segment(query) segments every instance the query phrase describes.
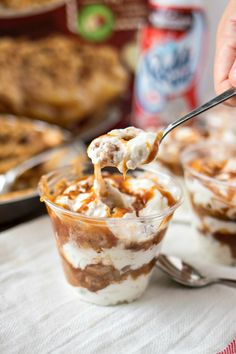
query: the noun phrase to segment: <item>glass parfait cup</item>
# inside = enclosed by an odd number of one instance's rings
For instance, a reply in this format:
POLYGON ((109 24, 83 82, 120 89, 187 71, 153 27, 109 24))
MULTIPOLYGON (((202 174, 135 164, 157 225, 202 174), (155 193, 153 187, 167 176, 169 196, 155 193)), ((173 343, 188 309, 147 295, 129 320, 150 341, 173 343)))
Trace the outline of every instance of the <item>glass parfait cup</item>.
MULTIPOLYGON (((157 258, 160 252, 160 247, 170 221, 175 211, 182 201, 182 191, 178 184, 168 175, 160 173, 152 173, 161 185, 169 191, 175 199, 174 205, 167 207, 161 213, 153 211, 146 217, 125 217, 121 218, 89 217, 66 209, 57 205, 51 201, 50 195, 58 182, 62 180, 73 181, 79 177, 73 172, 71 167, 66 167, 42 177, 39 186, 40 195, 46 205, 53 227, 57 246, 66 278, 69 284, 73 286, 81 299, 90 302, 100 305, 113 305, 124 302, 130 302, 140 297, 147 287, 157 258)), ((137 178, 144 173, 143 169, 129 174, 137 178)))
POLYGON ((216 178, 210 177, 190 167, 190 163, 199 158, 206 158, 219 160, 227 160, 236 156, 236 146, 233 144, 210 141, 197 144, 185 149, 182 155, 182 164, 184 169, 185 183, 189 196, 193 211, 193 224, 197 231, 200 251, 202 255, 205 255, 208 260, 215 263, 221 263, 227 265, 234 265, 236 262, 236 181, 231 180, 230 176, 227 180, 220 180, 216 178))

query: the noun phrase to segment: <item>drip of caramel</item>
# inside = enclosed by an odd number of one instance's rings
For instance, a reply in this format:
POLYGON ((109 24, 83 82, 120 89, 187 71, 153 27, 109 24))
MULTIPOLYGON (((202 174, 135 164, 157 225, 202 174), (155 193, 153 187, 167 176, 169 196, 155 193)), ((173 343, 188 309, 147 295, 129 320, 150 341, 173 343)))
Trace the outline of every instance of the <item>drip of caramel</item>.
POLYGON ((99 164, 95 164, 94 167, 94 174, 96 182, 97 182, 98 188, 97 192, 99 197, 103 197, 106 196, 107 192, 106 185, 101 172, 101 166, 99 164))
POLYGON ((130 209, 123 207, 124 208, 118 207, 114 208, 114 209, 112 213, 112 217, 115 218, 121 218, 128 212, 130 212, 130 209))
POLYGON ((153 161, 155 158, 158 152, 160 139, 162 138, 163 134, 163 132, 161 131, 159 132, 158 132, 151 149, 149 154, 144 164, 147 164, 153 161))
POLYGON ((126 178, 128 170, 127 166, 127 162, 125 159, 123 162, 123 174, 122 172, 123 176, 123 180, 126 180, 126 178))
POLYGON ((166 198, 168 202, 168 206, 171 207, 174 205, 175 205, 176 201, 172 194, 170 192, 159 185, 157 185, 157 188, 162 195, 162 196, 166 198))

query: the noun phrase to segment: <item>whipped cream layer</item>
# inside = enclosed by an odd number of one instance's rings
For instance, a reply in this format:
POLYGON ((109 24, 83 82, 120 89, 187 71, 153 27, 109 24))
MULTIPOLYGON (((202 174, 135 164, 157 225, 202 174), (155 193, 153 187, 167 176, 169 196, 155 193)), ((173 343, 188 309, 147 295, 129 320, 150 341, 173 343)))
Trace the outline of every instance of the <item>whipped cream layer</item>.
POLYGON ((175 205, 175 189, 168 191, 155 180, 152 173, 146 172, 143 178, 139 176, 137 178, 128 176, 124 181, 122 176, 112 176, 104 175, 104 181, 112 190, 111 200, 114 196, 116 203, 111 203, 106 198, 103 202, 100 197, 96 195, 94 187, 94 178, 90 176, 74 182, 66 188, 64 190, 60 195, 56 196, 55 201, 56 204, 70 210, 86 216, 114 218, 121 217, 146 216, 154 215, 162 212, 170 206, 175 205), (119 215, 116 214, 117 210, 122 208, 116 205, 118 204, 122 204, 124 210, 119 210, 119 215), (114 205, 110 206, 110 204, 116 204, 114 205))
POLYGON ((236 235, 236 223, 235 221, 231 221, 221 220, 219 218, 206 215, 204 215, 200 217, 196 216, 195 222, 198 228, 201 229, 210 234, 214 234, 217 233, 231 235, 229 234, 236 235))
POLYGON ((203 225, 212 233, 218 233, 216 232, 231 234, 236 235, 236 222, 234 221, 226 221, 218 219, 218 218, 206 216, 202 220, 203 225))
POLYGON ((91 248, 85 248, 79 247, 75 242, 71 241, 63 245, 62 250, 63 253, 68 262, 75 268, 85 269, 88 265, 101 264, 108 266, 113 266, 122 273, 128 270, 138 269, 144 265, 150 263, 154 258, 158 256, 160 249, 160 244, 155 244, 146 250, 142 250, 138 251, 133 250, 125 249, 123 243, 118 244, 116 247, 108 248, 104 248, 99 252, 97 252, 91 248))
POLYGON ((217 264, 227 265, 231 266, 236 264, 236 260, 232 255, 232 253, 230 247, 226 244, 224 244, 215 239, 211 234, 207 235, 202 235, 199 231, 198 236, 198 244, 199 252, 203 258, 205 257, 209 262, 217 264))
POLYGON ((96 292, 88 291, 90 290, 80 287, 76 287, 76 290, 80 298, 85 301, 91 302, 98 305, 104 306, 111 305, 115 305, 119 303, 126 302, 128 303, 133 301, 138 298, 143 294, 146 289, 149 282, 150 276, 151 278, 152 271, 148 274, 141 275, 135 279, 129 277, 123 281, 115 284, 111 284, 105 288, 100 290, 96 292))
POLYGON ((94 165, 99 165, 100 167, 111 166, 117 167, 119 171, 123 173, 130 169, 132 170, 144 164, 150 163, 156 156, 158 149, 158 145, 160 137, 160 133, 148 132, 130 126, 129 128, 112 130, 107 134, 99 137, 93 140, 88 149, 88 154, 94 165))
POLYGON ((236 263, 235 250, 229 242, 229 238, 234 239, 236 234, 236 222, 224 221, 217 218, 207 216, 201 217, 195 214, 194 219, 194 223, 199 236, 198 240, 199 244, 199 251, 204 258, 204 254, 208 260, 212 263, 222 264, 227 265, 235 265, 236 263), (216 234, 221 235, 221 240, 215 237, 216 234))

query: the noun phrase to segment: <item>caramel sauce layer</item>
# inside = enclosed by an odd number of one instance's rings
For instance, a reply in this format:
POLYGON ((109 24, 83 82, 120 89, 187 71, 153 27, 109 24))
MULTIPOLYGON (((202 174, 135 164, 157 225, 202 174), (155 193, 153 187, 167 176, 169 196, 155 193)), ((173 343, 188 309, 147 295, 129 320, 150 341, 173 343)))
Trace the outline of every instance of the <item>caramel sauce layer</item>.
POLYGON ((88 220, 84 221, 82 219, 75 220, 69 217, 63 216, 62 220, 57 216, 49 209, 54 230, 57 236, 57 241, 59 247, 70 241, 74 241, 78 247, 89 249, 87 248, 91 248, 99 252, 101 250, 104 248, 111 248, 117 246, 118 240, 108 228, 105 223, 100 222, 97 226, 93 221, 93 223, 88 220))
POLYGON ((61 256, 63 268, 67 279, 70 284, 74 286, 81 287, 85 288, 93 292, 100 290, 114 283, 119 283, 126 280, 129 276, 136 280, 139 276, 149 274, 155 265, 157 259, 154 259, 150 262, 135 270, 128 270, 124 273, 121 273, 116 269, 112 266, 105 266, 102 264, 91 265, 87 266, 84 270, 74 268, 67 262, 63 256, 61 256))
POLYGON ((195 203, 191 194, 190 196, 190 200, 193 208, 197 215, 202 219, 202 218, 207 216, 216 218, 223 221, 235 221, 236 224, 236 211, 234 215, 232 212, 232 207, 228 206, 229 207, 226 206, 220 209, 221 210, 212 209, 210 206, 208 207, 201 205, 195 203), (231 210, 232 215, 230 218, 228 215, 227 215, 231 210))
MULTIPOLYGON (((197 172, 209 177, 217 179, 220 181, 224 181, 228 182, 229 181, 236 180, 236 172, 233 168, 228 170, 225 170, 229 161, 230 157, 227 159, 223 159, 219 160, 206 157, 203 157, 190 161, 188 165, 189 167, 197 172), (224 179, 221 175, 222 173, 227 175, 226 176, 224 179)), ((232 155, 233 159, 235 159, 234 155, 232 155)))
POLYGON ((148 240, 138 241, 134 242, 124 238, 123 240, 115 236, 109 229, 105 223, 100 223, 97 225, 86 220, 85 222, 79 220, 76 222, 68 217, 64 217, 61 219, 49 210, 53 226, 57 239, 57 243, 59 248, 65 244, 72 241, 76 243, 78 247, 87 249, 91 248, 98 252, 104 249, 111 248, 117 246, 119 242, 123 242, 125 250, 126 249, 135 251, 146 250, 153 246, 161 242, 166 232, 167 225, 172 216, 171 214, 163 220, 158 232, 149 239, 148 240))

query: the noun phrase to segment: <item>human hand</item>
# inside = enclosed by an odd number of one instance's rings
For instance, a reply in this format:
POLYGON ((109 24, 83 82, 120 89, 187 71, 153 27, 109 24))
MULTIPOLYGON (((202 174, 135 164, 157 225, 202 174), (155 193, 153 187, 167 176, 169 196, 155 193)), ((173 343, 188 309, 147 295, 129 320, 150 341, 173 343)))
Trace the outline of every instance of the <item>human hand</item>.
MULTIPOLYGON (((219 24, 217 33, 216 46, 215 62, 214 73, 215 89, 217 94, 219 94, 231 87, 236 87, 236 0, 230 0, 227 6, 219 24)), ((234 98, 226 102, 231 105, 236 106, 236 98, 234 98)))

